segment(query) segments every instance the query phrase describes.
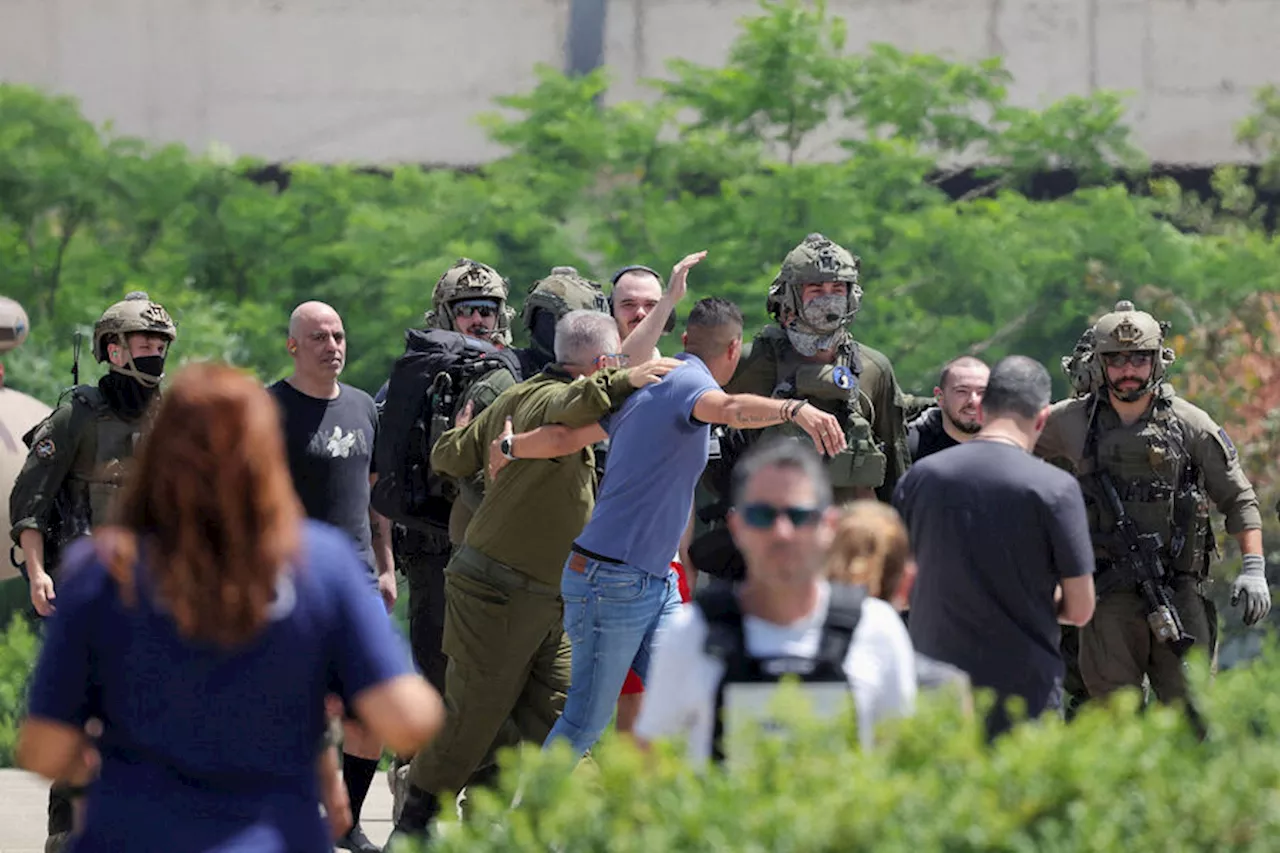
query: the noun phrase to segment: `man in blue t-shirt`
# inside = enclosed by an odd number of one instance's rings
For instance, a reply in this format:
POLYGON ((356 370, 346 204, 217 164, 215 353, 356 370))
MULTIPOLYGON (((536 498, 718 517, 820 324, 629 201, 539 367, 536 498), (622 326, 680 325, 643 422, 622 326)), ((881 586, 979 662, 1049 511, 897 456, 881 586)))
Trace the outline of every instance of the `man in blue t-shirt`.
POLYGON ((567 738, 579 755, 587 752, 607 726, 629 668, 643 680, 663 626, 682 604, 671 561, 690 516, 695 485, 707 462, 711 423, 753 430, 792 421, 812 438, 820 451, 832 455, 844 447, 844 434, 835 418, 801 401, 726 394, 720 386, 731 378, 741 355, 743 320, 740 310, 729 301, 713 297, 700 300, 691 311, 683 338, 685 351, 676 357, 685 364, 631 396, 619 411, 595 425, 575 430, 549 426, 509 439, 506 452, 513 458, 550 458, 573 452, 609 436, 610 458, 592 516, 568 557, 561 581, 565 628, 572 645, 571 684, 563 714, 546 741, 567 738))

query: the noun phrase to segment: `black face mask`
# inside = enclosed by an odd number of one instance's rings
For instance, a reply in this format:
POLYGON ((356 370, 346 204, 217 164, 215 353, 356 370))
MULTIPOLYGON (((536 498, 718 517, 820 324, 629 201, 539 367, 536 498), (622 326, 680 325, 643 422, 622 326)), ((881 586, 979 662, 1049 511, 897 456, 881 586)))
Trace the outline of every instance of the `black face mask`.
MULTIPOLYGON (((135 379, 112 370, 101 378, 99 386, 109 406, 115 411, 127 418, 132 419, 139 417, 146 409, 159 387, 143 384, 135 379)), ((164 357, 160 356, 135 357, 134 365, 138 372, 157 377, 163 373, 164 365, 164 357)))
POLYGON ((158 377, 163 376, 165 361, 165 357, 157 355, 133 357, 134 366, 138 372, 143 373, 149 376, 158 377))

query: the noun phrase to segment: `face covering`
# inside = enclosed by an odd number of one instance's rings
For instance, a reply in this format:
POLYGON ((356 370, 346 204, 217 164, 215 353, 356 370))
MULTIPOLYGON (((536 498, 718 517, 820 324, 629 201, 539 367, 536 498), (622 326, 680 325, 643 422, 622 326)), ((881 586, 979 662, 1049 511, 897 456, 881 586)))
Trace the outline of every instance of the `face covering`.
MULTIPOLYGON (((132 419, 141 415, 152 400, 158 387, 158 381, 154 383, 145 383, 112 369, 99 382, 99 387, 111 408, 127 418, 132 419)), ((158 379, 164 375, 164 356, 143 356, 133 358, 134 367, 137 372, 158 379)))
POLYGON ((162 378, 164 373, 165 357, 156 355, 147 356, 134 357, 133 362, 135 369, 139 372, 158 379, 162 378))
POLYGON ((845 295, 831 294, 816 297, 804 305, 801 311, 800 320, 803 325, 809 327, 804 330, 824 335, 828 335, 843 328, 848 307, 848 299, 845 295))

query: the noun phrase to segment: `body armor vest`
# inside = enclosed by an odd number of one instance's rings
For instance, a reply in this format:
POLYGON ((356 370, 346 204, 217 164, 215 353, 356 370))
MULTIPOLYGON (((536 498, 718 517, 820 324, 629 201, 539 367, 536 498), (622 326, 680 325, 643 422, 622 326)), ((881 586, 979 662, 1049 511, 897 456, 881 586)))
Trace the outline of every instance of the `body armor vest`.
MULTIPOLYGON (((767 357, 775 366, 775 386, 771 396, 786 399, 805 399, 812 405, 836 417, 845 432, 847 447, 836 456, 824 459, 833 488, 838 490, 855 488, 874 489, 883 485, 887 467, 887 458, 872 429, 875 416, 874 404, 860 386, 862 364, 857 343, 848 338, 840 345, 835 362, 828 365, 806 361, 789 344, 784 330, 775 325, 763 330, 758 340, 767 346, 767 357)), ((794 422, 761 429, 762 437, 779 434, 808 439, 807 434, 794 422)))
MULTIPOLYGON (((1105 469, 1111 474, 1125 511, 1143 534, 1159 534, 1167 569, 1202 576, 1208 571, 1208 557, 1213 548, 1208 499, 1199 470, 1191 455, 1184 425, 1173 411, 1169 391, 1158 391, 1151 413, 1130 425, 1125 425, 1108 403, 1095 401, 1085 448, 1082 475, 1105 469)), ((1113 540, 1115 523, 1099 484, 1090 476, 1083 476, 1081 481, 1097 558, 1107 564, 1122 546, 1113 540)))
POLYGON ((131 459, 143 425, 142 420, 126 421, 108 406, 100 390, 92 386, 80 386, 73 391, 73 406, 77 407, 77 413, 73 416, 80 438, 68 481, 73 506, 88 508, 90 524, 95 526, 109 523, 109 506, 123 484, 128 463, 131 459))

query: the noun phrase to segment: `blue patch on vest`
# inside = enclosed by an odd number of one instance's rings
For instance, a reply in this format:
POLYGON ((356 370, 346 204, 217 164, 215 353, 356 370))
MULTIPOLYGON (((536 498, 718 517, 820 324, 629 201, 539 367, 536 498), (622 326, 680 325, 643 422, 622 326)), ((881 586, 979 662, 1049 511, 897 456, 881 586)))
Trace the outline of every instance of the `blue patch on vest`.
POLYGON ((1224 428, 1219 427, 1218 433, 1227 451, 1229 460, 1235 460, 1237 457, 1237 452, 1234 445, 1228 436, 1224 428))
POLYGON ((832 376, 832 382, 839 388, 843 390, 848 390, 852 387, 853 381, 853 375, 850 369, 845 366, 837 366, 833 369, 832 376))

